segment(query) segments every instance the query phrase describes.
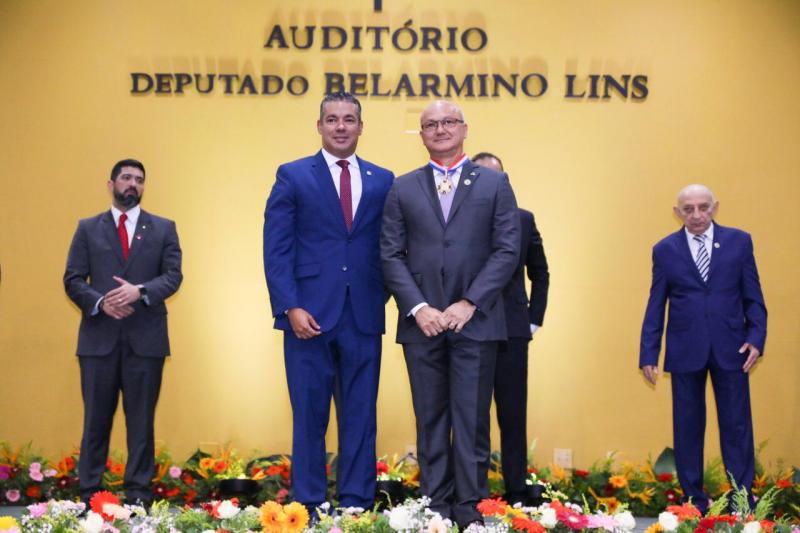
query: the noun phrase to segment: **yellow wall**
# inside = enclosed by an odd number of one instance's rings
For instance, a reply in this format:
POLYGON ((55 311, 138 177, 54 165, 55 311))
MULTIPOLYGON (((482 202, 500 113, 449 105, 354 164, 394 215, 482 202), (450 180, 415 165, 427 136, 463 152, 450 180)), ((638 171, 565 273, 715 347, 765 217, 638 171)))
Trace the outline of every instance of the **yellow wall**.
MULTIPOLYGON (((155 433, 180 459, 198 444, 233 442, 242 450, 289 451, 291 439, 290 412, 283 371, 281 336, 272 330, 261 260, 262 209, 279 163, 309 154, 320 146, 314 126, 324 71, 380 72, 395 80, 400 72, 541 72, 549 78, 550 90, 540 98, 461 99, 470 127, 467 151, 493 150, 503 158, 521 204, 535 212, 551 267, 550 301, 545 324, 532 345, 528 425, 539 463, 551 461, 553 447, 573 448, 576 466, 585 465, 612 450, 637 461, 671 443, 669 378, 649 389, 637 371, 639 327, 650 283, 650 245, 679 226, 670 210, 679 187, 698 180, 714 188, 722 204, 717 220, 752 232, 770 316, 767 355, 751 375, 756 441, 771 439, 764 458, 800 463, 799 263, 800 137, 800 4, 791 0, 566 1, 384 0, 384 13, 373 13, 371 0, 215 1, 108 1, 4 0, 0 5, 0 257, 3 278, 0 287, 0 440, 30 442, 50 454, 79 444, 82 415, 78 369, 74 353, 79 313, 64 294, 61 281, 67 249, 77 220, 108 208, 106 176, 114 160, 131 156, 143 160, 149 173, 143 207, 177 221, 184 254, 184 284, 169 304, 173 354, 166 367, 155 433), (374 52, 269 51, 261 48, 272 24, 401 25, 411 17, 413 24, 484 28, 490 44, 479 53, 374 52), (312 84, 307 96, 130 95, 130 72, 244 72, 306 75, 312 84), (650 93, 645 102, 564 100, 566 74, 646 74, 650 93)), ((402 173, 426 162, 418 136, 408 132, 427 99, 363 98, 365 127, 358 154, 402 173)), ((379 404, 379 452, 403 451, 414 439, 413 417, 402 351, 394 343, 395 305, 389 303, 379 404)), ((719 455, 714 408, 710 408, 707 455, 719 455)), ((122 417, 118 418, 112 446, 124 450, 122 417)))

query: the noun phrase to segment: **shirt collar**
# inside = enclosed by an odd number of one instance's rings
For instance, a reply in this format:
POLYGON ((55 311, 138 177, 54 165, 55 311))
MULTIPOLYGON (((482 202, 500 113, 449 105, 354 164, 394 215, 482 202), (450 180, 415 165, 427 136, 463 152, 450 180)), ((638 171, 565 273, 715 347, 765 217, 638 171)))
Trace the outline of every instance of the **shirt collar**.
POLYGON ((355 152, 346 158, 340 158, 333 155, 328 152, 322 147, 321 151, 324 158, 329 168, 337 166, 337 162, 344 159, 349 162, 349 167, 359 168, 358 161, 355 152))
MULTIPOLYGON (((140 206, 138 204, 126 212, 128 221, 129 219, 133 224, 135 226, 138 220, 141 210, 140 206)), ((119 219, 122 213, 118 208, 112 205, 111 211, 114 221, 115 226, 119 226, 119 219)))

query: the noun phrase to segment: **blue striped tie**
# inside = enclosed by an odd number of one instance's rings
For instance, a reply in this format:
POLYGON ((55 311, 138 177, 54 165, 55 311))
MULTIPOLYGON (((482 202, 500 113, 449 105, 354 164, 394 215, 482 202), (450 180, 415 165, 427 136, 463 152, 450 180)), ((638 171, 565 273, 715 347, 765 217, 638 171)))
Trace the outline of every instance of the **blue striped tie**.
POLYGON ((694 235, 693 239, 699 245, 695 261, 698 270, 704 282, 707 282, 710 263, 710 259, 704 242, 706 237, 704 233, 700 235, 694 235))

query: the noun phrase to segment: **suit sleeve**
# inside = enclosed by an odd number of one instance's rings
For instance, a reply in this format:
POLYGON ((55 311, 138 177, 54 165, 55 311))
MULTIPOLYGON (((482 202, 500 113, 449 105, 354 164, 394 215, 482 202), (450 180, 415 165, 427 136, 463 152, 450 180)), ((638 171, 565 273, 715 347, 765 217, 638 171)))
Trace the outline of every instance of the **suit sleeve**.
POLYGON ((492 251, 487 261, 465 292, 464 297, 481 309, 489 309, 495 304, 503 289, 510 279, 519 262, 520 226, 516 200, 508 179, 504 173, 499 182, 494 209, 491 247, 492 251))
POLYGON ((159 275, 143 284, 147 291, 147 305, 153 306, 161 303, 177 291, 183 279, 182 270, 182 251, 180 247, 175 221, 168 221, 161 257, 159 275))
POLYGON ((90 273, 89 247, 85 222, 80 221, 76 230, 68 253, 67 262, 63 279, 65 290, 68 296, 82 311, 87 316, 91 315, 95 305, 103 295, 89 285, 88 280, 90 273))
POLYGON ((525 261, 528 277, 531 281, 531 289, 529 311, 529 322, 542 327, 547 303, 549 284, 549 271, 541 236, 536 226, 535 217, 531 217, 532 229, 527 249, 527 254, 525 261))
POLYGON ((282 316, 289 308, 300 307, 294 271, 295 256, 296 198, 289 178, 283 166, 278 168, 276 179, 266 204, 263 234, 263 250, 265 275, 271 302, 273 317, 282 316))
POLYGON ((399 311, 402 317, 408 315, 413 307, 425 301, 423 294, 415 282, 408 267, 407 260, 407 229, 399 198, 398 183, 396 180, 390 189, 385 202, 382 221, 380 241, 380 249, 384 283, 389 292, 395 296, 399 311))
POLYGON ((651 365, 657 366, 660 352, 664 325, 665 308, 669 292, 667 279, 654 248, 653 253, 652 279, 650 292, 641 332, 639 368, 651 365))
POLYGON ((758 348, 763 356, 767 331, 767 310, 765 305, 754 255, 752 239, 748 235, 745 253, 745 259, 741 284, 741 289, 747 333, 747 342, 758 348))

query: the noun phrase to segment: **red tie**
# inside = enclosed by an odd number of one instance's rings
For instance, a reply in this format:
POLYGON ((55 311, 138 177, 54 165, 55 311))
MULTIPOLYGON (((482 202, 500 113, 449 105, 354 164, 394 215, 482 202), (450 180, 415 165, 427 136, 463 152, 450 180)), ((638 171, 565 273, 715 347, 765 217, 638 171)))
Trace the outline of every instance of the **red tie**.
POLYGON ((349 163, 345 160, 341 160, 336 162, 342 169, 340 176, 340 200, 344 216, 346 227, 348 232, 351 232, 353 218, 352 207, 351 180, 350 172, 348 167, 349 163))
POLYGON ((126 219, 127 220, 127 216, 124 212, 119 219, 118 232, 122 248, 122 251, 124 259, 127 260, 129 255, 129 243, 127 230, 125 224, 126 219))

